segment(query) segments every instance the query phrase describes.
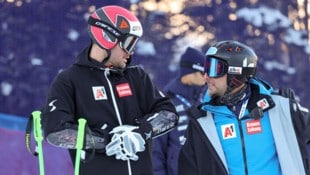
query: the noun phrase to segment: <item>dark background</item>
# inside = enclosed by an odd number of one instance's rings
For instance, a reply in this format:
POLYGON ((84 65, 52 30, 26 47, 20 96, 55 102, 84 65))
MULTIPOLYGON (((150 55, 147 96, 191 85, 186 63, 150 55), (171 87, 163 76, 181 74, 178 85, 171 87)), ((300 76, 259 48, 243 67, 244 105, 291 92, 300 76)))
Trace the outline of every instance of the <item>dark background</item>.
POLYGON ((259 63, 258 76, 269 81, 275 87, 289 87, 293 89, 303 105, 310 107, 307 101, 310 97, 308 86, 310 81, 308 77, 309 72, 309 55, 310 51, 307 24, 308 15, 305 8, 299 7, 296 1, 289 0, 249 1, 231 1, 223 3, 216 3, 217 1, 172 1, 123 1, 119 0, 107 1, 74 0, 58 1, 34 0, 9 2, 0 0, 0 22, 1 26, 0 49, 0 112, 23 116, 27 116, 35 109, 40 109, 45 99, 48 88, 56 74, 62 69, 73 63, 78 52, 90 43, 86 28, 87 24, 86 19, 90 12, 103 5, 116 4, 132 10, 139 18, 144 28, 144 35, 140 41, 136 53, 133 58, 134 63, 143 65, 151 75, 155 83, 161 88, 173 77, 177 74, 177 64, 180 52, 184 51, 186 45, 198 48, 205 52, 213 41, 232 39, 241 41, 253 47, 259 57, 259 63), (297 16, 303 11, 306 16, 297 16))
MULTIPOLYGON (((27 118, 32 111, 42 108, 48 88, 58 72, 75 62, 76 55, 90 43, 87 31, 87 18, 90 12, 104 5, 120 5, 129 9, 137 15, 144 28, 144 34, 137 46, 136 52, 133 58, 133 63, 142 65, 150 75, 160 89, 177 75, 180 55, 188 46, 196 47, 204 53, 214 41, 233 39, 240 41, 253 47, 259 57, 258 76, 270 82, 275 88, 282 87, 292 88, 303 106, 310 107, 308 100, 310 96, 309 89, 310 82, 309 75, 310 57, 309 32, 308 21, 310 12, 306 11, 307 1, 300 0, 298 5, 296 0, 241 0, 130 0, 96 0, 0 0, 0 147, 1 155, 0 174, 19 175, 39 175, 38 159, 27 152, 25 145, 25 129, 27 118)), ((53 147, 44 141, 44 154, 46 175, 52 174, 63 175, 73 174, 73 167, 66 151, 58 148, 53 147)), ((33 148, 35 143, 31 142, 33 148)))

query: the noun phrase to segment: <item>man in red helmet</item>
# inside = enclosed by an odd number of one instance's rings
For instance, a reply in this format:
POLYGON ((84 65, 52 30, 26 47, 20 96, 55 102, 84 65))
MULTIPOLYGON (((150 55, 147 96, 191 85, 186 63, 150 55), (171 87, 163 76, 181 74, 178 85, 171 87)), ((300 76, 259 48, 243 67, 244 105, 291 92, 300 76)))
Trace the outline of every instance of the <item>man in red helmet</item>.
POLYGON ((139 175, 152 174, 152 164, 150 147, 152 138, 159 136, 173 129, 177 124, 178 116, 173 105, 168 97, 164 97, 153 84, 148 75, 143 69, 137 66, 129 66, 130 60, 137 42, 143 32, 142 27, 138 19, 128 10, 118 6, 106 6, 96 10, 88 19, 88 28, 92 43, 79 54, 77 62, 60 73, 55 79, 51 85, 42 115, 42 124, 47 141, 53 145, 69 149, 73 162, 75 158, 75 148, 77 137, 78 119, 83 117, 87 121, 84 146, 83 148, 87 162, 81 162, 80 169, 80 174, 91 175, 128 174, 139 175))
POLYGON ((295 174, 301 175, 310 174, 309 163, 307 152, 307 146, 310 140, 310 125, 309 110, 300 106, 293 98, 287 98, 275 92, 273 88, 268 84, 255 76, 258 58, 252 48, 239 42, 230 40, 218 42, 207 50, 205 60, 205 76, 208 88, 205 96, 204 103, 200 105, 202 110, 207 114, 193 118, 190 122, 186 134, 186 140, 184 145, 182 146, 179 158, 179 175, 263 175, 267 174, 278 175, 286 175, 295 174))

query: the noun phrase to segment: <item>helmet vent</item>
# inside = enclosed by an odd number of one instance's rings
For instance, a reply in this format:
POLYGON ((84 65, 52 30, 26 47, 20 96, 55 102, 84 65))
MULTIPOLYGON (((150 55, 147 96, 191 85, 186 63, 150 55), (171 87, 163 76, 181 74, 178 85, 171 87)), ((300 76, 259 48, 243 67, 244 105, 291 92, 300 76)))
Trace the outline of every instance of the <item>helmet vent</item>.
POLYGON ((230 47, 226 49, 228 50, 226 51, 232 52, 234 50, 232 49, 234 48, 230 47))

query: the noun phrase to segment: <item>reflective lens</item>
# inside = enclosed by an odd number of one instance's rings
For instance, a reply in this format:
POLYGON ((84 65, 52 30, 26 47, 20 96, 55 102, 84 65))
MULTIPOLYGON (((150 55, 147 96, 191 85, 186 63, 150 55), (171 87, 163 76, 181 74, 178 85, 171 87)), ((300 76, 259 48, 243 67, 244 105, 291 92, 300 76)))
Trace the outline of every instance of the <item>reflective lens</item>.
POLYGON ((228 67, 225 61, 218 59, 214 57, 206 57, 205 62, 204 69, 205 67, 205 72, 209 77, 214 78, 220 77, 226 74, 227 72, 227 67, 228 67))
POLYGON ((136 36, 128 35, 130 36, 123 37, 125 38, 118 43, 120 43, 120 47, 127 53, 129 54, 133 54, 134 49, 137 42, 139 38, 136 36))

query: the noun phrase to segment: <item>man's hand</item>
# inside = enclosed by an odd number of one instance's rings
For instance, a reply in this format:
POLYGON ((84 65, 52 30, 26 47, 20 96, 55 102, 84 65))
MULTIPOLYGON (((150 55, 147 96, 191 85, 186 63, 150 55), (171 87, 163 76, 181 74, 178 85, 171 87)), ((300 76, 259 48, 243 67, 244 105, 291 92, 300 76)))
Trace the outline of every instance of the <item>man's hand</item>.
POLYGON ((138 160, 137 152, 141 152, 145 150, 145 141, 141 135, 142 134, 132 131, 139 128, 137 127, 139 126, 123 125, 121 126, 116 127, 109 133, 113 135, 111 141, 107 146, 106 144, 106 154, 109 156, 115 155, 115 158, 121 160, 125 161, 130 160, 134 160, 134 161, 138 160))

